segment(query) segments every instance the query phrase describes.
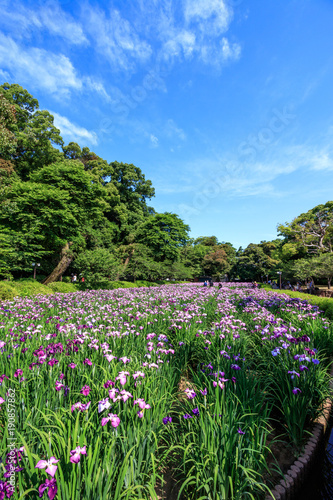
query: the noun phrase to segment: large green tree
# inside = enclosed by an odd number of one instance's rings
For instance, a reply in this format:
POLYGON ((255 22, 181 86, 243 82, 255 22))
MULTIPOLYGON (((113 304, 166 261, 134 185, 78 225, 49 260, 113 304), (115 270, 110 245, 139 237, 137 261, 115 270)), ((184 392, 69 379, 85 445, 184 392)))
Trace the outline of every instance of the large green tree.
POLYGON ((264 251, 263 244, 256 244, 250 243, 244 250, 240 249, 237 253, 237 262, 235 268, 235 274, 238 274, 239 278, 244 281, 255 280, 259 281, 275 269, 279 262, 271 257, 264 251))
POLYGON ((329 201, 325 204, 318 205, 307 212, 300 215, 290 222, 283 225, 279 223, 278 228, 280 235, 284 236, 286 240, 300 245, 304 247, 308 253, 316 253, 333 252, 333 201, 329 201))
POLYGON ((16 171, 20 176, 21 180, 28 180, 30 173, 63 157, 63 153, 53 146, 61 146, 63 141, 60 135, 60 131, 54 125, 54 120, 52 115, 46 110, 39 110, 39 106, 38 101, 19 85, 6 83, 0 86, 0 90, 1 100, 5 99, 15 114, 15 120, 9 119, 5 125, 11 136, 12 148, 4 152, 0 155, 6 159, 14 162, 16 171))
POLYGON ((180 250, 189 241, 189 235, 188 235, 190 228, 176 214, 166 212, 161 214, 157 213, 149 217, 143 224, 139 226, 135 237, 137 242, 147 244, 153 253, 155 260, 160 261, 168 260, 174 262, 178 260, 180 256, 180 250))

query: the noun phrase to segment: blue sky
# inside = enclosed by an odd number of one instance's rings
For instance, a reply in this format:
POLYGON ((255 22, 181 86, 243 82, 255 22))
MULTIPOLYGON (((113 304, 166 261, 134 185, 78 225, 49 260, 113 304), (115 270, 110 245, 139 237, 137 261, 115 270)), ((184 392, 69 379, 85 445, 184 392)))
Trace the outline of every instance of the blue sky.
POLYGON ((169 211, 179 214, 191 228, 191 236, 216 235, 220 241, 231 241, 236 247, 276 238, 276 224, 288 221, 316 205, 332 199, 333 171, 333 38, 333 0, 178 0, 44 1, 0 1, 0 81, 20 84, 39 100, 40 107, 52 113, 66 143, 73 141, 88 147, 107 160, 136 164, 152 182, 157 192, 150 204, 159 212, 169 211))

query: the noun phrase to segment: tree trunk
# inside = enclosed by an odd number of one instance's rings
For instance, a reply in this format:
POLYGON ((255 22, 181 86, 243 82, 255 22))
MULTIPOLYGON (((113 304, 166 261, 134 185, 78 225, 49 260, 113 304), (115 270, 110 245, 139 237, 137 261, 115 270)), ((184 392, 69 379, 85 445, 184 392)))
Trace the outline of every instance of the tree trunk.
POLYGON ((73 257, 72 256, 68 254, 69 249, 72 244, 73 243, 66 243, 66 244, 62 249, 60 255, 60 260, 56 267, 55 268, 48 277, 44 280, 43 285, 47 285, 58 280, 66 270, 71 263, 73 259, 73 257))
POLYGON ((134 248, 132 248, 129 253, 124 262, 123 268, 120 274, 119 272, 116 277, 116 281, 118 281, 121 273, 121 275, 123 275, 130 261, 130 260, 134 253, 134 248))
POLYGON ((331 278, 328 278, 328 288, 330 291, 331 285, 331 278))

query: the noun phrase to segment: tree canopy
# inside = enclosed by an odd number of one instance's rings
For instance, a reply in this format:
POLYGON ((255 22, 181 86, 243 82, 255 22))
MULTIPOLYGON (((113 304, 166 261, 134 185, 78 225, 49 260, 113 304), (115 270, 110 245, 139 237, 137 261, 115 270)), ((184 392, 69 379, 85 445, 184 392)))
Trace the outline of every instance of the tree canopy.
POLYGON ((244 249, 236 250, 230 242, 219 242, 216 236, 201 236, 195 239, 189 237, 190 228, 178 215, 170 212, 158 213, 148 204, 155 194, 153 184, 135 164, 105 160, 85 146, 72 142, 66 145, 49 112, 39 108, 38 100, 20 85, 4 83, 0 88, 0 278, 27 276, 32 270, 32 263, 41 262, 40 272, 44 275, 46 283, 59 279, 64 273, 72 271, 84 273, 91 282, 95 279, 128 278, 152 280, 170 278, 186 279, 209 275, 218 280, 227 275, 229 279, 259 280, 282 269, 284 274, 304 279, 309 276, 318 279, 327 279, 329 285, 332 277, 333 235, 333 201, 318 205, 287 223, 278 225, 279 239, 250 244, 244 249))

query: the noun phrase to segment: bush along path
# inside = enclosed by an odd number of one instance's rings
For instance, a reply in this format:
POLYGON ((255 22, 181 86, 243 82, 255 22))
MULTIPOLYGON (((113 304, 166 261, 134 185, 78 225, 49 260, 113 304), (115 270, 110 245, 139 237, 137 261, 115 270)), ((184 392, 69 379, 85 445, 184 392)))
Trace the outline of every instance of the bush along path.
POLYGON ((296 456, 302 449, 308 430, 320 412, 328 393, 328 368, 333 349, 333 329, 316 307, 304 301, 238 284, 225 286, 221 290, 191 284, 159 287, 90 291, 12 299, 0 307, 0 427, 1 463, 0 498, 57 498, 65 500, 157 499, 159 488, 171 470, 176 480, 179 499, 239 500, 264 498, 272 485, 268 460, 273 434, 286 442, 296 456), (185 374, 189 382, 180 384, 185 374))

